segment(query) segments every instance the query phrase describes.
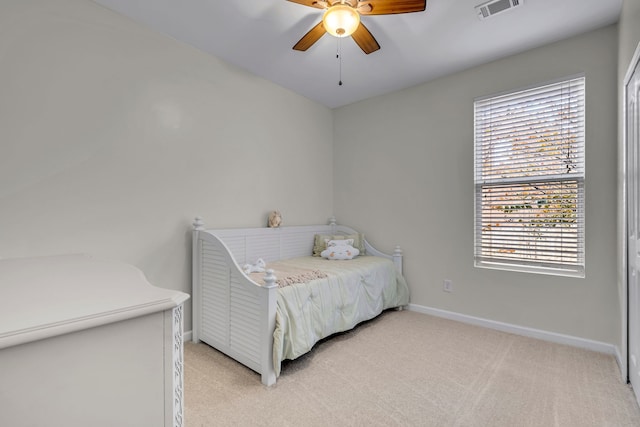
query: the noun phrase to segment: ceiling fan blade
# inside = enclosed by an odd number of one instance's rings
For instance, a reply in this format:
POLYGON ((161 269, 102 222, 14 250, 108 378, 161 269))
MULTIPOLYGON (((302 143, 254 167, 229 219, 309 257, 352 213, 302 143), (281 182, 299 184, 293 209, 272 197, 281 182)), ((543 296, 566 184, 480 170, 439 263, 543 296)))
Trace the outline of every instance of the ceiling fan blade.
POLYGON ((320 9, 325 9, 328 5, 329 4, 325 1, 321 0, 286 0, 288 1, 306 6, 307 6, 320 9))
POLYGON ((365 15, 377 15, 400 14, 405 13, 420 12, 426 10, 426 0, 365 0, 359 2, 357 9, 360 14, 365 15))
POLYGON ((321 21, 300 39, 293 47, 294 50, 305 51, 309 48, 321 38, 326 32, 322 21, 321 21))
POLYGON ((353 39, 359 47, 363 50, 365 54, 369 54, 376 51, 380 49, 379 44, 370 32, 364 25, 361 21, 360 24, 356 30, 352 35, 353 39))

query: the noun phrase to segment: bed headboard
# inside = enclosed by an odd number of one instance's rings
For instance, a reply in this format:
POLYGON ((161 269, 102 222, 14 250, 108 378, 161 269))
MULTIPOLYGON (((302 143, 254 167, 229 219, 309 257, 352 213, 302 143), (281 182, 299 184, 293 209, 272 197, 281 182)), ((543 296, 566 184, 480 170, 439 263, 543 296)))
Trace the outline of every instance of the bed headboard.
POLYGON ((218 237, 227 247, 239 265, 246 263, 254 263, 258 258, 262 258, 265 262, 272 262, 277 260, 312 255, 315 234, 333 234, 332 226, 325 226, 292 227, 272 228, 254 228, 244 229, 206 230, 205 232, 218 237))
MULTIPOLYGON (((314 238, 315 234, 341 234, 345 235, 357 233, 357 231, 350 227, 336 224, 335 218, 330 218, 328 225, 293 226, 287 226, 276 228, 261 227, 257 228, 219 229, 205 229, 202 219, 197 216, 193 224, 195 230, 201 233, 210 235, 220 240, 228 249, 237 264, 241 266, 247 263, 254 263, 258 258, 262 258, 266 263, 284 259, 306 256, 310 256, 313 252, 314 238)), ((365 240, 365 248, 367 254, 385 257, 393 260, 398 270, 402 273, 402 251, 398 246, 392 255, 383 253, 372 246, 365 240)))

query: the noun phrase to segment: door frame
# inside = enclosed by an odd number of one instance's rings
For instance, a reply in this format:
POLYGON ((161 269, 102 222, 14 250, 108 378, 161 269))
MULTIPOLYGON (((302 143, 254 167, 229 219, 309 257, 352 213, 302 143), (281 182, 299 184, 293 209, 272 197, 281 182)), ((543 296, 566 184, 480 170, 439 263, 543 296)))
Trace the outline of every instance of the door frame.
POLYGON ((622 256, 621 275, 623 287, 621 294, 621 321, 622 327, 621 334, 622 340, 619 358, 621 373, 624 381, 629 382, 629 334, 628 330, 629 316, 629 303, 628 248, 628 223, 629 219, 628 210, 628 187, 627 183, 629 170, 628 165, 629 158, 628 154, 629 142, 629 137, 627 133, 627 88, 636 67, 640 62, 640 41, 636 47, 633 57, 628 66, 622 85, 622 119, 621 140, 622 146, 620 151, 621 155, 622 187, 621 193, 622 205, 621 244, 622 256))

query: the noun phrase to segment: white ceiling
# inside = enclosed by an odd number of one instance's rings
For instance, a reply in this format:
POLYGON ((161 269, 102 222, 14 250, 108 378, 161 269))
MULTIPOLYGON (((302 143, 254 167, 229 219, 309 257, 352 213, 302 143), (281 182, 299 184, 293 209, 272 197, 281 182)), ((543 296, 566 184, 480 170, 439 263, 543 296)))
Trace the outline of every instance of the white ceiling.
POLYGON ((321 19, 323 11, 283 0, 94 0, 105 6, 148 26, 318 102, 332 108, 341 106, 374 96, 419 84, 441 76, 617 22, 623 0, 525 0, 523 5, 485 20, 478 19, 474 7, 487 0, 427 0, 426 12, 396 15, 363 16, 362 20, 380 44, 381 50, 366 56, 350 38, 342 40, 342 86, 338 86, 340 65, 336 57, 337 39, 326 34, 306 52, 292 51, 292 46, 321 19))

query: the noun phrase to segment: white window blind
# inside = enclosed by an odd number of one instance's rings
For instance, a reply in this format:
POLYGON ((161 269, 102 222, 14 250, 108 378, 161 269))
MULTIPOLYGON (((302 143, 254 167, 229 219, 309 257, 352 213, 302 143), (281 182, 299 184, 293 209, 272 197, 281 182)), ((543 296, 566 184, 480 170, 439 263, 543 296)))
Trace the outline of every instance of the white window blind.
POLYGON ((526 271, 584 276, 584 229, 585 123, 585 78, 581 76, 533 88, 475 100, 475 262, 477 266, 491 267, 526 271))

